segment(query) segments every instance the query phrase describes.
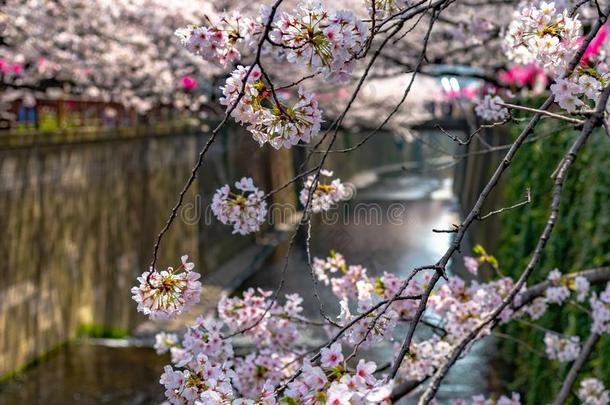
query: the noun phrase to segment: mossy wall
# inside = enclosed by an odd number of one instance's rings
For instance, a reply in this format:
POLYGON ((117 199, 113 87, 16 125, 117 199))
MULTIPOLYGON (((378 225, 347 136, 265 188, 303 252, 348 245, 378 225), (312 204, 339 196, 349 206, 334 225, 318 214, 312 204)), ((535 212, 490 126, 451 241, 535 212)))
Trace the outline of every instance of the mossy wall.
MULTIPOLYGON (((596 131, 568 173, 562 197, 559 220, 539 265, 528 283, 532 284, 545 279, 550 270, 557 268, 566 273, 610 264, 610 178, 608 170, 610 155, 610 138, 602 131, 596 131)), ((500 225, 499 242, 493 250, 504 272, 516 278, 522 272, 530 258, 549 214, 553 182, 550 176, 577 135, 575 130, 568 128, 559 129, 557 123, 543 120, 533 135, 537 140, 523 146, 506 174, 501 190, 501 199, 506 206, 522 200, 526 187, 531 189, 532 202, 528 205, 502 214, 498 220, 500 225)), ((499 356, 505 362, 498 367, 506 382, 503 390, 517 390, 524 394, 528 405, 549 403, 557 393, 570 365, 548 360, 538 354, 544 353, 543 331, 528 325, 513 323, 504 330, 524 342, 523 344, 500 339, 499 356)), ((590 320, 588 314, 572 305, 565 305, 561 309, 553 306, 537 323, 545 328, 579 336, 583 342, 589 334, 590 320)), ((601 339, 582 375, 592 375, 603 380, 606 386, 610 386, 610 337, 606 336, 601 339)), ((520 124, 510 127, 510 136, 513 140, 521 130, 520 124)), ((579 403, 573 395, 570 403, 579 403)))
MULTIPOLYGON (((71 134, 62 141, 60 133, 51 138, 27 139, 27 146, 20 146, 5 138, 0 139, 0 301, 0 377, 20 369, 59 345, 83 333, 103 336, 124 334, 142 321, 131 298, 130 287, 150 263, 154 241, 188 176, 206 136, 193 132, 170 135, 138 134, 124 138, 117 134, 71 134)), ((226 143, 217 142, 211 149, 198 179, 185 198, 184 209, 180 211, 159 252, 159 267, 175 265, 181 254, 189 254, 205 277, 252 242, 252 238, 231 235, 231 229, 218 223, 207 208, 217 186, 247 175, 253 177, 265 190, 266 162, 262 160, 259 147, 241 130, 230 127, 222 135, 226 143)))

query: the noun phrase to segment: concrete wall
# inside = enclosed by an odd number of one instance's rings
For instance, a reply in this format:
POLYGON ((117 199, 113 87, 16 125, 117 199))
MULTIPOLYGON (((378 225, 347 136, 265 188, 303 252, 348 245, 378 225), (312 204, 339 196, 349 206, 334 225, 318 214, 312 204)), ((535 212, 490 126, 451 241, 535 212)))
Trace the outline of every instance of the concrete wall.
MULTIPOLYGON (((99 326, 128 331, 141 320, 135 310, 129 291, 136 277, 147 268, 151 258, 153 240, 165 221, 207 135, 192 133, 172 136, 138 136, 110 139, 105 135, 97 137, 88 134, 84 142, 72 133, 69 141, 62 142, 61 136, 55 136, 53 143, 35 142, 25 147, 15 147, 14 139, 0 147, 0 377, 16 370, 78 334, 84 327, 99 326)), ((266 172, 258 145, 240 130, 229 128, 210 151, 199 178, 185 200, 186 204, 160 249, 159 266, 175 265, 181 254, 189 254, 202 272, 210 273, 253 239, 231 235, 231 230, 214 219, 206 218, 204 209, 218 185, 246 175, 254 176, 265 187, 266 172)))

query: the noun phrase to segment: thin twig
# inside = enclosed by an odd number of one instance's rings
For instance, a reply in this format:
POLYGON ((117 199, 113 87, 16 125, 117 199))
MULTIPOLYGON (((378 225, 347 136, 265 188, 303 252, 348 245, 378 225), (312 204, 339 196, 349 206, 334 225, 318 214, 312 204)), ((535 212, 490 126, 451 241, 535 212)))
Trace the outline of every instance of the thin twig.
POLYGON ((477 219, 482 221, 494 215, 498 214, 529 204, 531 201, 531 194, 529 186, 526 190, 526 196, 525 200, 508 207, 504 207, 500 209, 492 211, 482 216, 478 216, 477 219))
POLYGON ((582 125, 585 121, 574 118, 568 117, 563 115, 550 112, 545 110, 541 110, 534 108, 523 106, 502 102, 497 102, 498 105, 508 108, 513 109, 545 115, 554 118, 568 122, 574 124, 578 126, 582 125))
MULTIPOLYGON (((554 230, 559 214, 559 210, 565 178, 576 157, 590 136, 594 128, 601 125, 606 104, 610 95, 610 86, 607 86, 601 94, 595 114, 586 120, 579 136, 574 142, 562 160, 562 165, 555 179, 550 213, 546 225, 539 238, 533 254, 527 266, 510 292, 497 307, 466 335, 459 340, 445 362, 432 377, 431 382, 417 404, 422 405, 427 404, 433 399, 442 381, 449 370, 472 340, 476 339, 484 328, 496 321, 501 312, 511 303, 540 261, 548 240, 554 230)), ((598 26, 591 31, 596 33, 601 25, 598 21, 598 26)), ((582 46, 587 47, 586 39, 582 46)), ((590 33, 587 38, 592 37, 590 33)))
POLYGON ((254 61, 249 68, 242 82, 242 87, 235 101, 225 113, 222 120, 212 132, 208 140, 200 151, 197 162, 191 171, 191 173, 180 193, 177 201, 172 209, 169 217, 156 239, 153 250, 153 255, 150 266, 151 269, 147 281, 150 285, 150 277, 152 276, 157 260, 159 247, 164 236, 170 228, 177 215, 178 210, 182 205, 185 195, 192 185, 197 176, 198 171, 203 164, 204 158, 220 131, 223 128, 231 114, 237 107, 242 98, 244 97, 247 80, 255 66, 260 63, 263 46, 267 35, 271 28, 275 14, 283 0, 277 0, 275 4, 271 7, 269 18, 258 44, 256 55, 254 61))

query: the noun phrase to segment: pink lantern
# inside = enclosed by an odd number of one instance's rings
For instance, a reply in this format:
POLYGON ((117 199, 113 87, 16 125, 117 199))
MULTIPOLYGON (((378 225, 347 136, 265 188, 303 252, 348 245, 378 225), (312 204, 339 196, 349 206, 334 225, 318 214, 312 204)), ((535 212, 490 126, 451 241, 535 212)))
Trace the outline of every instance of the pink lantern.
POLYGON ((608 26, 604 25, 599 31, 595 37, 590 43, 585 51, 584 56, 583 54, 582 60, 588 61, 592 56, 596 56, 599 52, 601 46, 608 35, 608 26))
POLYGON ((183 76, 180 80, 180 83, 185 90, 189 91, 195 89, 198 85, 198 83, 196 79, 190 76, 186 75, 187 76, 183 76))
POLYGON ((20 75, 22 73, 23 69, 22 65, 18 63, 13 63, 11 67, 12 72, 16 75, 20 75))

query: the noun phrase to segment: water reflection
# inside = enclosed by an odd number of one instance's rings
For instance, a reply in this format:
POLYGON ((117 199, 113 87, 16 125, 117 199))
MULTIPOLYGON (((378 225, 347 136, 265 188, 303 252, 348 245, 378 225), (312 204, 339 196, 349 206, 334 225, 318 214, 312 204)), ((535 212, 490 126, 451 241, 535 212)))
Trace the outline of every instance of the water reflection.
MULTIPOLYGON (((84 328, 99 326, 128 332, 141 321, 132 302, 129 289, 137 276, 148 266, 154 240, 189 173, 204 138, 195 134, 178 135, 39 146, 27 148, 0 149, 0 252, 3 256, 0 265, 0 378, 77 335, 84 328)), ((159 257, 159 265, 171 265, 187 251, 203 274, 215 268, 253 239, 232 237, 231 230, 215 221, 208 227, 203 223, 189 224, 180 216, 167 236, 159 257)), ((264 161, 255 153, 259 147, 236 131, 225 136, 231 147, 218 143, 209 151, 205 172, 186 196, 186 202, 191 204, 197 194, 203 196, 201 204, 207 204, 213 191, 221 181, 249 173, 256 178, 263 178, 264 161)))
MULTIPOLYGON (((20 361, 73 336, 77 325, 88 322, 130 328, 136 320, 128 287, 147 262, 155 230, 159 228, 181 185, 176 179, 185 178, 202 140, 192 136, 155 139, 39 150, 0 151, 0 228, 12 235, 2 247, 8 252, 0 270, 5 284, 0 289, 0 297, 17 297, 21 300, 0 300, 0 326, 4 333, 0 369, 8 370, 20 361)), ((329 223, 316 216, 312 254, 325 257, 331 248, 343 253, 349 263, 366 266, 372 276, 384 271, 405 275, 414 267, 436 261, 448 246, 450 235, 432 233, 431 228, 444 228, 457 221, 446 178, 407 176, 401 170, 361 170, 409 160, 409 150, 392 149, 386 143, 392 139, 379 138, 375 146, 381 153, 357 152, 346 161, 330 158, 329 163, 345 181, 355 174, 367 181, 337 220, 329 223)), ((86 345, 73 345, 0 387, 0 404, 156 404, 164 398, 158 379, 167 360, 144 348, 114 348, 86 345)), ((188 250, 204 270, 212 269, 251 240, 230 235, 230 231, 215 222, 210 226, 178 224, 165 243, 163 263, 188 250)), ((204 182, 197 183, 195 192, 208 196, 217 185, 245 174, 262 176, 263 158, 247 139, 244 143, 233 133, 231 140, 211 151, 204 182)), ((305 314, 315 319, 319 309, 312 295, 312 284, 302 245, 293 255, 284 286, 285 293, 299 292, 306 297, 305 314)), ((440 393, 449 397, 479 393, 485 386, 485 369, 468 368, 471 378, 464 384, 454 385, 450 377, 440 393)), ((280 265, 270 265, 248 280, 243 287, 257 286, 274 290, 280 278, 280 265)), ((339 312, 329 288, 320 287, 320 294, 329 314, 334 316, 339 312)), ((392 348, 387 346, 375 348, 373 356, 386 360, 392 348)), ((321 337, 313 332, 309 339, 321 337)))
POLYGON ((161 403, 164 397, 162 386, 157 383, 163 367, 169 360, 164 356, 159 356, 150 348, 115 348, 89 344, 74 344, 53 354, 47 360, 7 383, 0 386, 0 405, 34 404, 59 405, 77 404, 82 405, 108 404, 125 405, 148 405, 161 403))
MULTIPOLYGON (((447 229, 453 223, 459 223, 454 201, 451 197, 451 183, 446 179, 407 176, 393 172, 381 176, 369 186, 359 190, 355 198, 342 208, 342 215, 330 225, 319 219, 313 226, 312 256, 327 257, 330 248, 342 253, 349 264, 360 264, 367 268, 369 276, 381 275, 385 271, 406 277, 414 267, 435 263, 447 249, 451 240, 451 233, 432 233, 433 228, 447 229), (356 207, 369 207, 369 221, 364 221, 356 207)), ((487 366, 491 346, 485 342, 475 346, 468 356, 458 362, 449 374, 436 397, 441 402, 449 399, 466 398, 488 391, 489 370, 487 366)), ((320 318, 320 307, 312 295, 313 285, 304 249, 295 252, 287 271, 284 287, 284 293, 298 292, 306 298, 303 304, 305 315, 314 318, 320 318)), ((267 289, 276 289, 282 276, 282 262, 256 273, 241 288, 260 286, 267 289)), ((392 358, 394 341, 377 346, 363 353, 366 357, 376 360, 379 365, 384 365, 392 358)), ((319 284, 318 288, 325 313, 331 317, 337 316, 339 312, 337 301, 329 288, 319 284)), ((321 344, 326 334, 321 330, 316 331, 309 329, 309 344, 321 344)), ((432 332, 425 327, 418 327, 416 339, 428 338, 432 332)), ((416 403, 417 395, 402 401, 403 405, 416 403)), ((405 336, 406 324, 398 328, 397 336, 405 336)))

